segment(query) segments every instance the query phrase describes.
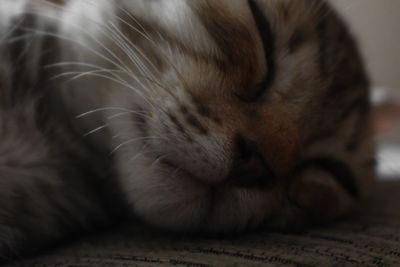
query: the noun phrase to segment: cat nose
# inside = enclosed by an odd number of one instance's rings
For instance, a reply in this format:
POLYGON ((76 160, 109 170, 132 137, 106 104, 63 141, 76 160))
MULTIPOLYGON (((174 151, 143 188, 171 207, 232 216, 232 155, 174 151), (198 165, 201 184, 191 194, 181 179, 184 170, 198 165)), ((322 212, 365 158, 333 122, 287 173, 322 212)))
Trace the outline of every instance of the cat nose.
POLYGON ((228 179, 238 186, 243 187, 263 187, 271 185, 275 182, 275 176, 272 170, 263 156, 262 152, 256 142, 245 138, 241 136, 237 136, 235 141, 236 149, 232 167, 228 179))

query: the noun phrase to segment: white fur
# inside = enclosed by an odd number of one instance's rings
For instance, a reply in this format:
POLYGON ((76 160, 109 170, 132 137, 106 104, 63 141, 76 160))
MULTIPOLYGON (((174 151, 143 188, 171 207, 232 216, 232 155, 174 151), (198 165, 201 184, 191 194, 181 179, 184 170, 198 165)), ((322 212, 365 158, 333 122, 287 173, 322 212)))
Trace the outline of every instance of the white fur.
POLYGON ((3 30, 8 29, 13 18, 21 14, 23 11, 26 4, 27 0, 2 0, 0 3, 0 32, 1 34, 3 30))
POLYGON ((122 0, 123 6, 124 8, 138 18, 143 19, 151 24, 157 25, 165 29, 170 34, 176 38, 180 39, 184 43, 191 46, 194 49, 200 52, 213 52, 215 45, 213 41, 209 36, 206 30, 199 20, 194 14, 187 1, 183 0, 171 0, 167 1, 159 0, 154 1, 140 0, 136 1, 122 0))

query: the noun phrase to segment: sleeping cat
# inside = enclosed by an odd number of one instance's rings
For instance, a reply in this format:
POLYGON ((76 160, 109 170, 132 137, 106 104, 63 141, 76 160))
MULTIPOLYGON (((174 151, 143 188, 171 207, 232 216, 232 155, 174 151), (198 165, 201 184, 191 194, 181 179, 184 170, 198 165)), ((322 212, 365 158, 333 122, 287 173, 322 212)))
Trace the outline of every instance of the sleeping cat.
POLYGON ((10 18, 1 26, 0 71, 0 258, 30 253, 76 234, 100 228, 131 215, 158 227, 180 232, 229 233, 262 227, 277 229, 295 229, 332 220, 349 212, 369 191, 374 175, 374 151, 370 132, 368 80, 357 48, 345 25, 328 4, 321 0, 120 0, 15 1, 14 13, 7 12, 7 0, 0 7, 10 18))

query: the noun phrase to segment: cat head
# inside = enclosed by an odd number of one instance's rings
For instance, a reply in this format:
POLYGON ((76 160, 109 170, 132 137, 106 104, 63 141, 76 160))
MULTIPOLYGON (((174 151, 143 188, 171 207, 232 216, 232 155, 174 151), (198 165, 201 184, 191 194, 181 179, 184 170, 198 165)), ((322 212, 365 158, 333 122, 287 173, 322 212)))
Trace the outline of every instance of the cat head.
POLYGON ((317 0, 211 0, 121 1, 115 6, 107 28, 106 48, 96 43, 119 70, 105 72, 114 84, 107 94, 111 106, 122 106, 127 113, 111 115, 117 123, 113 124, 115 154, 122 185, 135 213, 154 224, 178 230, 233 231, 261 225, 286 226, 313 220, 319 221, 343 214, 364 191, 361 180, 372 176, 372 149, 369 136, 368 107, 368 83, 357 48, 344 23, 325 2, 317 0))

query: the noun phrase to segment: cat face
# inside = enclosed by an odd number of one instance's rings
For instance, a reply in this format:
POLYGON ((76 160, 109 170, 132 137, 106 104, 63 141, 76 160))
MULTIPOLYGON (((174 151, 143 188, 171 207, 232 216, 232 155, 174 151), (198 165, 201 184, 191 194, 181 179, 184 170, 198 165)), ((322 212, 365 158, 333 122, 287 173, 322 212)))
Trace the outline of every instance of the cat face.
POLYGON ((122 1, 124 8, 118 11, 121 30, 112 46, 129 70, 125 82, 129 79, 130 91, 127 95, 112 93, 113 102, 132 110, 131 123, 119 123, 112 127, 115 134, 115 154, 122 185, 134 212, 144 219, 156 225, 177 230, 236 231, 263 225, 282 227, 333 218, 346 212, 364 192, 364 182, 372 177, 372 150, 368 135, 368 84, 358 52, 345 26, 328 5, 321 1, 295 0, 280 1, 270 0, 189 1, 171 0, 167 1, 122 1))

